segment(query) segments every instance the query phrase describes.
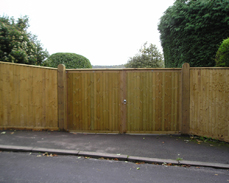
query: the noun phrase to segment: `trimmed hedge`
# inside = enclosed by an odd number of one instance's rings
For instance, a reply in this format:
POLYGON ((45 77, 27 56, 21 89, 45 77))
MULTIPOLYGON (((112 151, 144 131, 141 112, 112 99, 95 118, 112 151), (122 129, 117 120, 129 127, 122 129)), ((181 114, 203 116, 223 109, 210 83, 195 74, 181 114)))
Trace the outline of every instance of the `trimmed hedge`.
POLYGON ((224 40, 220 46, 216 54, 216 67, 229 67, 229 38, 228 38, 224 40))
POLYGON ((54 53, 56 54, 52 54, 44 63, 51 67, 55 67, 57 68, 59 64, 64 64, 67 69, 85 68, 92 68, 92 66, 89 60, 85 57, 84 56, 73 53, 54 53))

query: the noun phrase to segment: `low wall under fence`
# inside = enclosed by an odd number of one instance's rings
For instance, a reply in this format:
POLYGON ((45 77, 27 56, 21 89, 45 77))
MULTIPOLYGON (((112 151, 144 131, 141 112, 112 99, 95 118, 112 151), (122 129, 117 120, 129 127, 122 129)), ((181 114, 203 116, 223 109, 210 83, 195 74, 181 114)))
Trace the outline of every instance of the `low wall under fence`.
POLYGON ((70 131, 81 132, 104 133, 140 133, 163 134, 191 134, 215 138, 229 142, 229 76, 229 68, 190 68, 188 63, 184 64, 182 68, 160 68, 138 69, 65 69, 64 65, 59 65, 58 69, 20 64, 16 64, 4 62, 0 62, 0 129, 28 129, 39 130, 43 129, 56 130, 60 129, 70 131))

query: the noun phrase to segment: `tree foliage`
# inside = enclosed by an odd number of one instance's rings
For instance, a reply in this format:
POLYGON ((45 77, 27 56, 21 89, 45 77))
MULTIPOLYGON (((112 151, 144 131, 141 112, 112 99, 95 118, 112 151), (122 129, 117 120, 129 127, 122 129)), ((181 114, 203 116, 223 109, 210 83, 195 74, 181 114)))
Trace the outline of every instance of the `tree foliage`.
POLYGON ((229 67, 229 38, 228 38, 224 40, 220 46, 216 54, 216 66, 219 67, 229 67))
POLYGON ((138 54, 133 57, 130 58, 125 66, 127 68, 153 68, 164 67, 163 58, 162 54, 159 52, 155 45, 151 44, 147 47, 147 43, 148 42, 144 43, 142 48, 140 49, 138 54))
POLYGON ((67 69, 74 68, 92 68, 92 66, 89 60, 85 57, 84 56, 73 53, 54 53, 56 54, 52 54, 44 63, 46 65, 51 67, 55 67, 57 68, 59 64, 64 64, 67 69))
POLYGON ((22 18, 18 18, 17 22, 12 16, 11 18, 2 16, 4 17, 0 17, 0 60, 2 61, 9 62, 22 63, 36 65, 40 65, 49 55, 47 51, 48 50, 43 50, 41 43, 38 41, 36 36, 31 34, 26 31, 29 26, 28 22, 29 20, 27 16, 25 16, 22 18))
POLYGON ((215 66, 215 54, 222 40, 229 36, 229 0, 176 0, 173 6, 169 7, 161 18, 158 28, 161 34, 160 38, 163 49, 166 67, 181 67, 183 63, 188 62, 192 66, 202 67, 215 66))

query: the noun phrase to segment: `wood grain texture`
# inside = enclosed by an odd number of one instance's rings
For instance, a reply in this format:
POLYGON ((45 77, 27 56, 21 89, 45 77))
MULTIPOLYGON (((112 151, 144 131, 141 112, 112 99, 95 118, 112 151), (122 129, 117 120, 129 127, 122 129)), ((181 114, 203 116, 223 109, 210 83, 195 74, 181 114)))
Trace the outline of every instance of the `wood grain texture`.
POLYGON ((181 110, 182 116, 181 133, 184 134, 189 134, 190 132, 190 67, 188 63, 184 63, 182 67, 182 112, 181 110))
POLYGON ((0 62, 0 74, 1 72, 0 81, 0 104, 1 102, 0 111, 0 127, 4 129, 12 128, 31 129, 35 128, 44 129, 55 129, 58 127, 57 110, 57 69, 46 68, 30 66, 22 64, 14 64, 10 63, 0 62))
POLYGON ((146 133, 158 131, 158 132, 167 131, 172 131, 177 132, 180 130, 178 125, 180 120, 179 113, 179 107, 180 103, 179 99, 180 91, 180 85, 179 80, 181 73, 179 72, 132 72, 127 72, 127 103, 127 133, 135 133, 137 132, 146 133))
POLYGON ((226 141, 229 141, 229 118, 228 114, 229 108, 229 82, 228 78, 229 74, 229 69, 221 68, 210 69, 206 68, 191 68, 190 73, 190 125, 190 132, 193 134, 203 136, 210 137, 226 141))
POLYGON ((120 102, 120 72, 97 72, 80 71, 76 72, 67 74, 68 82, 67 80, 68 86, 68 102, 67 106, 68 114, 68 130, 72 131, 87 132, 85 131, 108 132, 116 132, 120 130, 120 121, 121 115, 120 102))

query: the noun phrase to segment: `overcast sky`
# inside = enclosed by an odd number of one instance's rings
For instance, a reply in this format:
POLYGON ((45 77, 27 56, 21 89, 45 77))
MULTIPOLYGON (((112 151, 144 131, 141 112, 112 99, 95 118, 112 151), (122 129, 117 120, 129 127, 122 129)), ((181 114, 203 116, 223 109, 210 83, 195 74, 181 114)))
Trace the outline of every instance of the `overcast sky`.
POLYGON ((154 0, 60 0, 41 0, 37 1, 29 0, 1 0, 0 11, 1 16, 4 15, 13 16, 17 18, 25 15, 29 15, 30 32, 38 36, 38 39, 48 51, 50 55, 57 52, 70 52, 79 54, 85 56, 91 61, 92 65, 114 65, 125 64, 130 57, 134 56, 145 42, 155 44, 161 52, 160 35, 157 29, 160 19, 166 9, 173 4, 175 0, 162 0, 158 1, 154 0))

